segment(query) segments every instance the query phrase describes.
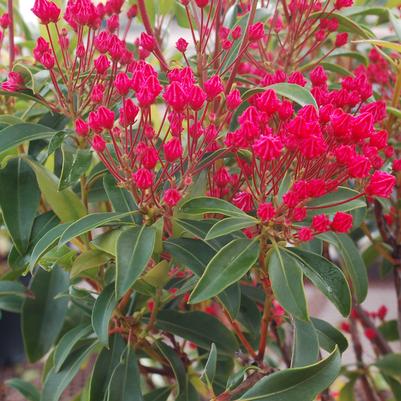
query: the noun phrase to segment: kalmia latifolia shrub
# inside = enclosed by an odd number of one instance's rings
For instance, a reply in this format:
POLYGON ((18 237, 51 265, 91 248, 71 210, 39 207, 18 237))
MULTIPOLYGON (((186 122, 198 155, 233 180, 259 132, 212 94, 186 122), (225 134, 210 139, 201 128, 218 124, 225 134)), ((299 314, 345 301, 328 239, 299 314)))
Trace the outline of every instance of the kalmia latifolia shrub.
MULTIPOLYGON (((365 262, 379 257, 394 274, 397 296, 401 301, 399 191, 401 164, 397 142, 401 77, 394 43, 376 40, 365 19, 381 12, 354 9, 351 0, 232 1, 218 0, 144 1, 138 2, 69 0, 62 7, 50 0, 35 0, 32 12, 37 18, 41 35, 30 48, 14 38, 14 34, 29 41, 30 33, 15 16, 11 1, 7 12, 0 17, 2 55, 9 53, 9 70, 1 86, 1 101, 8 113, 0 116, 0 148, 2 164, 0 204, 5 228, 11 242, 7 269, 0 280, 0 309, 20 313, 25 352, 30 362, 46 360, 40 389, 19 379, 9 382, 31 400, 58 401, 81 369, 85 378, 78 401, 200 400, 333 401, 354 399, 353 392, 367 401, 400 394, 398 356, 389 344, 397 335, 397 322, 389 319, 386 305, 371 313, 361 307, 369 289, 365 262), (305 296, 305 286, 316 287, 344 319, 339 329, 323 319, 315 300, 305 296), (357 365, 341 368, 341 354, 349 347, 343 331, 350 338, 357 365), (363 352, 362 334, 378 359, 368 362, 363 352), (373 244, 361 258, 359 246, 364 238, 373 244), (30 277, 29 289, 18 280, 23 275, 30 277), (179 29, 179 38, 173 43, 168 34, 179 29), (347 383, 338 394, 336 379, 347 383)), ((399 34, 398 15, 384 9, 399 34)))

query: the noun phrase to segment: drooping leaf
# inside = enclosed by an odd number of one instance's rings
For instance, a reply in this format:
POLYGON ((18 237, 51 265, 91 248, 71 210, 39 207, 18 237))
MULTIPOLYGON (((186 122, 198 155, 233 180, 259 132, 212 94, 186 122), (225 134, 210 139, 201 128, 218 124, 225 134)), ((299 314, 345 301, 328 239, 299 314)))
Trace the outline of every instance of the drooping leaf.
POLYGON ((58 401, 60 398, 63 392, 78 372, 83 363, 94 350, 97 345, 93 340, 84 340, 80 345, 73 353, 71 353, 65 362, 63 368, 57 372, 52 367, 46 377, 42 392, 41 401, 58 401))
POLYGON ((303 275, 298 260, 293 257, 287 252, 284 251, 280 248, 275 248, 271 254, 268 263, 269 274, 274 295, 286 311, 298 319, 303 320, 308 320, 309 318, 308 310, 304 291, 303 280, 303 275))
POLYGON ((352 284, 352 289, 358 303, 362 303, 366 299, 368 288, 368 282, 367 269, 359 250, 350 237, 346 234, 339 234, 332 232, 320 234, 321 238, 335 246, 343 259, 343 267, 346 274, 349 278, 352 284))
POLYGON ((331 262, 320 255, 294 248, 288 248, 287 250, 293 257, 298 258, 299 265, 305 275, 336 307, 343 316, 348 316, 351 310, 351 295, 349 287, 345 277, 341 270, 331 262))
POLYGON ((293 352, 292 359, 291 367, 300 367, 310 365, 314 363, 318 360, 319 352, 319 346, 318 337, 315 329, 312 323, 309 321, 294 319, 294 323, 295 331, 293 352))
POLYGON ((120 362, 123 353, 126 348, 126 344, 122 337, 118 334, 115 334, 110 337, 110 349, 104 348, 99 354, 95 363, 90 381, 89 401, 93 401, 104 400, 112 373, 120 362))
POLYGON ((2 189, 0 192, 0 205, 2 212, 3 218, 14 244, 21 255, 25 253, 28 248, 31 233, 35 217, 40 201, 40 192, 36 181, 35 174, 26 161, 20 158, 10 159, 4 168, 0 170, 0 185, 2 189))
POLYGON ((156 231, 151 227, 144 226, 140 227, 134 227, 122 232, 117 241, 116 277, 116 297, 120 298, 134 283, 138 279, 145 269, 152 255, 155 243, 156 231))
POLYGON ((116 367, 110 379, 107 394, 107 401, 142 401, 143 399, 140 384, 140 377, 138 365, 134 350, 128 345, 121 362, 116 367))
POLYGON ((318 335, 319 341, 319 345, 328 352, 332 352, 336 346, 342 354, 348 347, 348 342, 344 335, 340 331, 334 327, 329 323, 323 320, 315 318, 311 318, 312 324, 313 324, 318 335))
POLYGON ((103 212, 98 213, 92 213, 85 216, 75 221, 68 226, 63 233, 60 238, 59 243, 59 247, 67 243, 74 238, 82 235, 96 228, 113 223, 117 223, 121 221, 122 218, 126 217, 130 213, 103 212))
POLYGON ((90 325, 84 324, 80 324, 69 331, 65 333, 58 343, 56 348, 53 354, 54 362, 54 371, 57 372, 62 368, 64 363, 67 359, 70 354, 73 350, 74 346, 81 340, 91 333, 92 329, 90 325))
POLYGON ((41 139, 51 138, 54 134, 55 130, 45 126, 38 124, 22 123, 9 126, 0 131, 0 153, 1 153, 17 146, 25 142, 34 140, 41 139))
POLYGON ((63 222, 74 221, 87 214, 86 208, 76 194, 72 190, 68 188, 58 192, 58 183, 59 181, 57 177, 41 165, 31 160, 27 160, 35 172, 39 187, 44 197, 54 212, 60 219, 63 222))
POLYGON ((375 364, 380 370, 382 372, 387 375, 397 378, 401 378, 401 354, 399 353, 390 353, 385 355, 376 361, 375 364))
POLYGON ((70 275, 71 273, 71 279, 81 275, 85 275, 85 271, 86 272, 91 269, 102 266, 106 263, 111 259, 110 255, 104 252, 94 249, 96 250, 89 250, 82 253, 75 259, 72 265, 70 275))
POLYGON ((238 399, 242 401, 281 401, 285 400, 298 401, 313 401, 317 395, 328 387, 336 378, 340 371, 341 363, 340 354, 336 348, 328 357, 313 365, 300 368, 293 368, 274 373, 262 379, 258 382, 249 390, 238 399))
POLYGON ((216 344, 212 344, 211 347, 201 378, 205 381, 210 384, 213 384, 214 378, 216 373, 217 363, 217 349, 215 345, 216 344))
POLYGON ((194 215, 201 215, 207 213, 216 213, 221 214, 232 217, 247 217, 246 213, 236 207, 232 204, 222 199, 208 197, 204 196, 205 197, 200 197, 192 198, 186 202, 181 205, 181 211, 184 213, 194 215))
POLYGON ((113 283, 106 286, 97 299, 94 305, 92 315, 92 326, 94 331, 97 336, 100 343, 107 347, 109 346, 109 323, 112 316, 113 311, 117 304, 114 289, 114 283, 113 283))
POLYGON ((205 238, 206 241, 227 235, 239 230, 255 225, 258 221, 254 218, 250 216, 244 217, 229 217, 219 221, 210 229, 205 238))
POLYGON ((183 313, 171 310, 163 310, 158 313, 157 317, 156 326, 160 329, 177 335, 195 343, 201 348, 209 350, 212 343, 215 343, 219 353, 227 355, 232 355, 238 349, 238 344, 235 337, 231 331, 226 328, 218 319, 208 314, 197 311, 183 313))
POLYGON ((231 242, 220 250, 209 262, 203 274, 191 294, 189 301, 191 303, 198 303, 217 295, 229 286, 239 280, 255 263, 259 254, 259 242, 246 239, 236 239, 231 242))
POLYGON ((53 270, 49 272, 39 269, 35 272, 30 284, 30 290, 34 296, 25 298, 22 308, 21 320, 23 337, 26 354, 31 362, 37 361, 47 353, 53 344, 59 334, 63 324, 68 304, 68 298, 64 297, 56 298, 57 295, 66 291, 69 284, 68 274, 60 268, 56 266, 53 270))
POLYGON ((33 384, 18 378, 12 378, 14 379, 10 379, 5 382, 6 385, 13 388, 19 392, 26 400, 31 401, 40 401, 40 394, 38 390, 33 384))

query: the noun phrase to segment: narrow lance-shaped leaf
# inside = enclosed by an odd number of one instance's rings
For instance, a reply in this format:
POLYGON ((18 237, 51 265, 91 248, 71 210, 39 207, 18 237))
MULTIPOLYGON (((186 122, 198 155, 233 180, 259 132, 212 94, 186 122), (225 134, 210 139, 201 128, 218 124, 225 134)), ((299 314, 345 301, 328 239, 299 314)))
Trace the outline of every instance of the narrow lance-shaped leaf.
POLYGON ((12 239, 16 247, 20 254, 24 254, 28 247, 32 228, 40 200, 40 194, 35 175, 27 162, 20 158, 15 158, 10 160, 4 168, 0 170, 0 185, 2 189, 0 192, 0 205, 5 223, 12 239))
POLYGON ((134 283, 138 279, 145 269, 152 255, 155 243, 156 233, 154 229, 155 228, 143 226, 141 227, 134 227, 122 232, 117 241, 116 277, 116 281, 115 285, 116 291, 116 297, 120 298, 134 283))
POLYGON ((302 320, 308 320, 309 317, 303 283, 303 275, 297 260, 288 253, 277 247, 271 253, 268 262, 269 275, 271 282, 274 295, 285 310, 296 318, 302 320))
POLYGON ((242 239, 238 239, 232 241, 224 247, 211 259, 204 272, 191 294, 189 301, 191 303, 197 303, 212 298, 220 293, 229 286, 237 281, 247 273, 257 260, 259 253, 259 244, 257 240, 242 239))
POLYGON ((207 197, 197 197, 193 198, 181 205, 181 211, 185 213, 195 215, 199 215, 207 213, 215 213, 222 214, 227 216, 236 217, 245 217, 248 215, 241 210, 230 203, 222 199, 207 197))

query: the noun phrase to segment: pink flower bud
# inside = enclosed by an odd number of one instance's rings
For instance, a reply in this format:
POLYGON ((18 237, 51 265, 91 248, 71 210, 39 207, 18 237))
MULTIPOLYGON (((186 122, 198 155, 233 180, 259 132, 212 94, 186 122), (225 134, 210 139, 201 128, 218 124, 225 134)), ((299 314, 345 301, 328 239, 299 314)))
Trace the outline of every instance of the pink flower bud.
POLYGON ((247 212, 251 211, 254 207, 253 203, 252 196, 250 193, 246 192, 238 192, 233 198, 232 203, 237 207, 245 212, 247 212))
POLYGON ((348 41, 348 33, 345 32, 337 34, 335 41, 335 47, 340 47, 345 45, 348 41))
POLYGON ((182 111, 186 107, 187 103, 187 95, 182 86, 178 81, 174 81, 169 85, 168 85, 163 96, 167 104, 171 107, 176 111, 182 111))
POLYGON ((231 111, 235 110, 242 102, 240 91, 237 89, 235 89, 230 92, 226 100, 227 108, 231 111))
POLYGON ((3 82, 1 86, 3 90, 10 92, 14 92, 19 90, 24 89, 24 80, 21 74, 16 72, 9 72, 8 75, 8 79, 4 82, 3 82))
POLYGON ((55 3, 47 0, 35 0, 34 7, 33 5, 32 11, 40 20, 41 23, 46 25, 52 22, 54 23, 58 21, 61 11, 55 3))
POLYGON ((176 43, 176 47, 179 52, 184 53, 186 52, 187 48, 189 43, 184 39, 180 37, 176 43))
POLYGON ((312 221, 312 226, 316 233, 322 233, 328 231, 330 227, 330 221, 326 214, 322 214, 320 215, 313 216, 312 221))
POLYGON ((114 112, 103 106, 100 106, 97 112, 98 117, 101 128, 102 127, 105 129, 112 129, 114 124, 114 112))
POLYGON ((0 18, 0 25, 3 29, 7 29, 9 26, 11 22, 11 20, 8 13, 4 13, 0 18))
POLYGON ((106 142, 105 141, 100 135, 96 134, 95 134, 92 140, 92 146, 95 151, 101 153, 105 150, 106 146, 106 142))
POLYGON ((258 217, 264 222, 267 222, 271 220, 275 215, 276 211, 272 203, 268 202, 267 203, 263 203, 259 205, 257 212, 258 217))
POLYGON ((75 122, 75 129, 76 133, 80 136, 85 137, 88 135, 89 131, 89 127, 87 123, 81 119, 77 119, 75 122))
POLYGON ((248 37, 251 42, 257 41, 263 38, 264 36, 264 24, 261 22, 257 22, 249 27, 248 37))
POLYGON ((224 88, 220 78, 218 75, 214 75, 208 80, 204 83, 204 89, 207 95, 208 102, 214 99, 218 96, 218 95, 224 91, 224 88))
POLYGON ((336 212, 336 213, 331 224, 331 230, 338 233, 346 233, 350 231, 352 227, 353 222, 353 218, 351 214, 342 212, 336 212))
POLYGON ((230 183, 231 179, 230 175, 226 167, 222 167, 218 170, 217 170, 213 177, 213 181, 219 189, 220 188, 224 188, 230 183))
POLYGON ((40 61, 46 69, 50 70, 53 69, 53 68, 55 64, 55 60, 53 56, 50 52, 44 52, 41 57, 40 61))
POLYGON ((305 242, 309 241, 313 239, 313 234, 312 230, 308 227, 302 227, 298 232, 298 236, 299 240, 305 242))
POLYGON ((391 196, 396 180, 394 176, 385 172, 381 171, 376 171, 372 176, 369 183, 365 189, 365 193, 370 196, 377 196, 387 198, 391 196))
POLYGON ((105 55, 101 55, 96 59, 94 61, 94 65, 96 70, 98 74, 102 75, 107 71, 110 66, 110 62, 106 56, 105 55))
POLYGON ((242 29, 240 25, 238 25, 232 30, 231 35, 232 39, 235 40, 236 40, 240 38, 242 34, 242 29))
POLYGON ((143 48, 150 52, 152 52, 156 47, 156 42, 153 36, 150 35, 144 32, 143 32, 140 37, 140 43, 143 48))
POLYGON ((199 8, 203 8, 207 6, 209 2, 209 0, 195 0, 195 2, 199 8))
POLYGON ((139 109, 131 99, 126 99, 124 103, 124 107, 120 109, 120 118, 119 120, 121 125, 125 127, 134 124, 136 120, 136 118, 139 112, 139 109))
POLYGON ((181 157, 183 151, 180 139, 176 137, 174 137, 163 145, 165 157, 166 161, 171 162, 173 162, 181 157))
POLYGON ((270 135, 262 135, 255 143, 252 147, 255 154, 258 158, 264 161, 270 161, 275 159, 279 157, 283 148, 283 144, 278 136, 270 135))
POLYGON ((154 178, 154 173, 147 169, 143 168, 142 168, 133 173, 132 177, 134 182, 137 186, 139 189, 144 190, 149 188, 152 186, 154 178))
POLYGON ((137 16, 138 12, 138 6, 135 4, 131 6, 127 12, 127 16, 130 20, 131 19, 137 16))
POLYGON ((142 151, 141 156, 141 162, 143 167, 150 170, 154 168, 159 160, 158 157, 157 151, 152 147, 147 147, 142 151))
POLYGON ((169 188, 171 189, 167 189, 164 194, 163 199, 166 204, 171 207, 175 206, 181 199, 182 197, 180 193, 177 189, 173 188, 169 188))
POLYGON ((195 111, 196 111, 200 110, 203 106, 207 96, 205 92, 198 86, 194 85, 191 90, 190 92, 189 99, 189 104, 191 108, 195 111))
POLYGON ((101 103, 103 99, 104 93, 104 86, 101 84, 96 84, 95 86, 94 84, 90 97, 92 102, 95 103, 101 103))
POLYGON ((118 93, 122 96, 126 96, 129 92, 131 85, 130 79, 128 77, 126 73, 121 72, 117 74, 117 75, 114 82, 114 85, 117 90, 118 93))
POLYGON ((110 43, 110 34, 104 31, 100 33, 95 37, 94 44, 97 50, 101 53, 105 53, 108 51, 110 43))

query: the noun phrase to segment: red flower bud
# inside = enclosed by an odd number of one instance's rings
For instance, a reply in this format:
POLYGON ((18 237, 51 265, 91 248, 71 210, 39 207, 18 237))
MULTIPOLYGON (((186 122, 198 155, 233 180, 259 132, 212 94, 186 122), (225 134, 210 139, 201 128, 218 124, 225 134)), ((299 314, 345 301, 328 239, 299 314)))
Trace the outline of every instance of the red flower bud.
POLYGON ((141 168, 132 175, 133 180, 139 189, 143 190, 147 189, 151 187, 154 179, 154 174, 150 170, 143 168, 141 168))
POLYGON ((186 52, 187 48, 189 43, 184 39, 180 37, 176 43, 176 47, 179 52, 184 53, 186 52))
POLYGON ((150 52, 152 52, 156 47, 156 42, 153 36, 150 35, 144 32, 143 32, 140 37, 140 43, 143 48, 150 52))
POLYGON ((396 180, 394 176, 385 172, 381 171, 376 171, 372 176, 369 183, 365 189, 366 194, 370 196, 377 196, 387 198, 391 196, 396 180))
POLYGON ((39 18, 41 23, 46 25, 52 22, 54 23, 58 21, 61 11, 55 3, 47 0, 35 0, 34 7, 30 10, 39 18))
POLYGON ((106 146, 106 142, 105 141, 100 135, 96 134, 95 134, 92 140, 92 146, 95 151, 101 153, 105 150, 106 146))
POLYGON ((263 38, 264 36, 264 24, 261 22, 257 22, 249 27, 248 37, 251 42, 257 41, 263 38))
POLYGON ((269 203, 263 203, 259 205, 257 212, 258 217, 263 221, 266 222, 271 220, 275 215, 276 211, 272 203, 268 202, 269 203))
POLYGON ((214 75, 208 80, 204 83, 204 88, 207 95, 208 102, 216 98, 219 94, 223 92, 224 88, 220 78, 218 75, 214 75))
POLYGON ((166 204, 171 207, 175 206, 181 199, 182 197, 180 193, 177 189, 171 188, 169 189, 167 189, 164 194, 163 199, 166 204))
POLYGON ((183 151, 180 139, 176 137, 174 137, 163 145, 165 157, 166 161, 171 162, 173 162, 181 157, 183 151))
POLYGON ((242 102, 242 101, 239 89, 234 89, 236 90, 231 91, 226 100, 227 108, 231 111, 235 110, 242 102))
POLYGON ((353 222, 353 218, 351 214, 342 212, 336 212, 336 213, 331 224, 331 229, 334 231, 338 233, 345 233, 350 231, 352 227, 353 222))
POLYGON ((313 234, 312 230, 308 227, 302 227, 298 232, 298 236, 299 240, 305 242, 309 241, 313 239, 313 234))

